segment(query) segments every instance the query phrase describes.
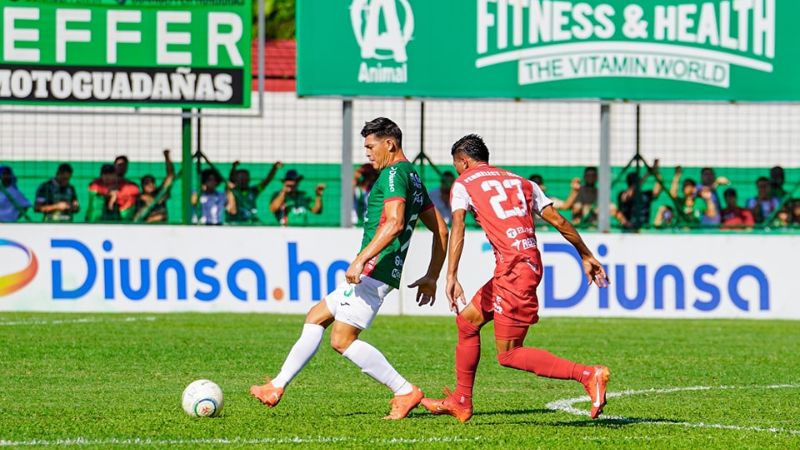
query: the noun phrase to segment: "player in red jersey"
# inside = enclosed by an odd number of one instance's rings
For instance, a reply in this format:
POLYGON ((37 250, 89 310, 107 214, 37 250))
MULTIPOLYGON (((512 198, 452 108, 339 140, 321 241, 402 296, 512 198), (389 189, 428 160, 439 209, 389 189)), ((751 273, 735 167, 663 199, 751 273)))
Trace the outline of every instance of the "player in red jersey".
POLYGON ((522 346, 529 327, 538 321, 538 304, 536 289, 542 277, 541 255, 537 246, 532 213, 536 213, 553 226, 576 248, 582 260, 586 276, 599 287, 608 287, 608 281, 602 266, 594 257, 572 225, 557 212, 538 185, 515 174, 489 165, 489 151, 481 137, 468 134, 452 146, 453 163, 459 175, 451 192, 452 222, 446 292, 453 312, 457 312, 457 301, 467 304, 462 287, 458 280, 458 266, 463 251, 466 211, 472 211, 492 246, 496 260, 496 268, 492 279, 477 292, 470 303, 457 315, 458 341, 456 348, 456 367, 457 387, 454 393, 445 388, 446 399, 422 399, 423 406, 435 414, 449 414, 466 423, 472 416, 472 391, 480 354, 480 328, 494 319, 498 362, 503 366, 531 372, 543 377, 576 380, 583 384, 592 401, 591 418, 598 417, 606 403, 605 392, 610 373, 605 366, 587 366, 556 357, 545 350, 522 346))

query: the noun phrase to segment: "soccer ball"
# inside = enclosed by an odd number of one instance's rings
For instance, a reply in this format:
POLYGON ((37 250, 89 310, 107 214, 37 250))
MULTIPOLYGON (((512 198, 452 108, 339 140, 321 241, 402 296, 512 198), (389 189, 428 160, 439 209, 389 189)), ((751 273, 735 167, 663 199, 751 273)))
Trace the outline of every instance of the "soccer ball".
POLYGON ((182 397, 182 406, 184 411, 189 415, 195 417, 211 417, 218 416, 221 412, 223 408, 223 393, 220 387, 215 383, 209 380, 202 379, 190 383, 183 392, 182 397))

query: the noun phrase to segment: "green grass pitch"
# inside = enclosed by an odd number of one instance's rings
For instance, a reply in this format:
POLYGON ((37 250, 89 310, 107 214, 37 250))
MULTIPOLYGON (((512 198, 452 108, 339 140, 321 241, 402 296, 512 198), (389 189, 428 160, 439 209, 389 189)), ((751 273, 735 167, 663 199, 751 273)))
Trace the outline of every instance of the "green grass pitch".
MULTIPOLYGON (((302 317, 252 314, 157 314, 129 315, 0 313, 0 447, 150 448, 580 448, 800 448, 800 323, 784 321, 731 321, 584 319, 544 318, 529 334, 526 343, 583 363, 604 363, 613 370, 609 392, 624 394, 610 399, 604 414, 613 418, 597 420, 552 408, 569 408, 568 400, 585 394, 576 382, 544 379, 498 366, 490 327, 485 328, 482 360, 476 381, 475 416, 465 426, 448 417, 433 416, 419 408, 406 421, 390 422, 380 419, 388 410, 389 393, 325 345, 287 391, 279 407, 269 410, 247 394, 249 386, 276 372, 301 329, 302 317), (179 398, 185 385, 198 378, 214 379, 225 391, 224 415, 213 419, 195 419, 183 414, 179 398), (700 387, 691 391, 666 389, 700 387)), ((430 395, 439 396, 442 385, 454 385, 455 324, 450 318, 379 317, 362 337, 383 351, 400 372, 430 395)), ((573 408, 588 410, 588 400, 572 403, 573 408)))

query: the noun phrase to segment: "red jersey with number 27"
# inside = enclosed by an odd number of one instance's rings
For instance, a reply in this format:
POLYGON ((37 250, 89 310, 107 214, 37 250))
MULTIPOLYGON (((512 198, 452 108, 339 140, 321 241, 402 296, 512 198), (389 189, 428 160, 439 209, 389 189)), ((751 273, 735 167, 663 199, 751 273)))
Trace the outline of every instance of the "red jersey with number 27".
POLYGON ((451 193, 451 206, 453 212, 462 209, 473 212, 477 221, 484 231, 493 248, 496 260, 495 275, 502 275, 512 270, 514 265, 525 260, 537 266, 537 271, 541 270, 541 258, 535 235, 533 213, 541 215, 544 208, 554 203, 545 196, 540 187, 533 182, 508 171, 487 164, 474 167, 462 173, 454 183, 451 193))

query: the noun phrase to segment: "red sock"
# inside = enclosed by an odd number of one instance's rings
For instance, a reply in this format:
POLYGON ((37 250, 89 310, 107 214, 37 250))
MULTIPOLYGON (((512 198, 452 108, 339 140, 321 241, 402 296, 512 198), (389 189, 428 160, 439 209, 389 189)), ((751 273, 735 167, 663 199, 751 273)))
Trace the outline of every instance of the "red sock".
POLYGON ((550 353, 541 349, 525 347, 519 347, 498 355, 498 361, 504 366, 535 373, 536 375, 549 378, 560 379, 572 379, 585 384, 593 372, 591 367, 583 365, 557 357, 550 353))
POLYGON ((459 397, 459 402, 471 404, 472 393, 476 371, 480 358, 480 328, 463 319, 460 314, 456 320, 459 339, 456 348, 456 370, 457 386, 454 394, 459 397))

